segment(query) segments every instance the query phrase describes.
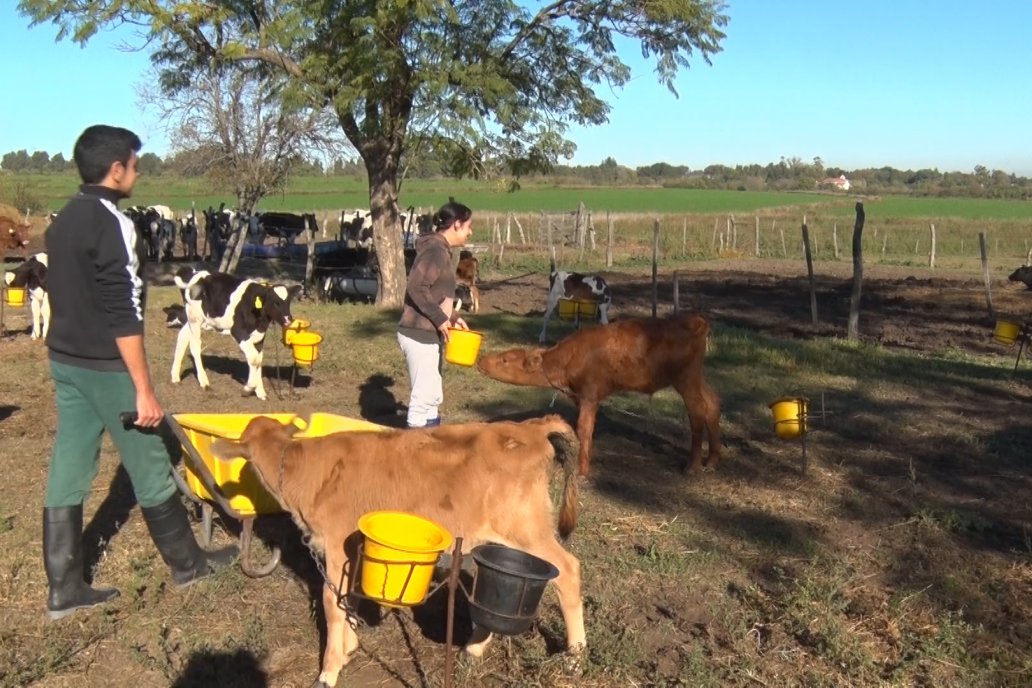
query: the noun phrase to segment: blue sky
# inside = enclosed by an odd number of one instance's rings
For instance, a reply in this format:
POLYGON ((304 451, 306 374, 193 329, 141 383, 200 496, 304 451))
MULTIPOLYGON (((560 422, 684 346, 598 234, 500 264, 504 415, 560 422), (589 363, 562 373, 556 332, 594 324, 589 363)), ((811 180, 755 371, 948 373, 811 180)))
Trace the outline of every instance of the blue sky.
MULTIPOLYGON (((677 78, 678 99, 661 86, 633 43, 621 44, 621 57, 633 68, 633 80, 621 91, 602 94, 613 105, 609 125, 569 131, 578 148, 573 164, 595 164, 609 156, 630 167, 662 161, 698 169, 710 164, 764 164, 795 156, 808 162, 819 155, 825 165, 850 169, 888 165, 900 169, 937 168, 942 171, 971 171, 976 164, 1032 177, 1032 2, 1025 0, 942 0, 932 3, 921 0, 730 0, 723 52, 714 55, 712 67, 698 59, 677 78)), ((119 52, 120 36, 100 33, 83 49, 68 41, 55 44, 56 29, 46 24, 30 30, 11 0, 0 0, 0 45, 4 45, 2 80, 6 103, 0 116, 0 153, 22 149, 69 155, 75 138, 86 125, 102 122, 126 126, 140 133, 148 150, 165 156, 169 146, 155 120, 139 110, 136 90, 149 73, 146 55, 119 52)))

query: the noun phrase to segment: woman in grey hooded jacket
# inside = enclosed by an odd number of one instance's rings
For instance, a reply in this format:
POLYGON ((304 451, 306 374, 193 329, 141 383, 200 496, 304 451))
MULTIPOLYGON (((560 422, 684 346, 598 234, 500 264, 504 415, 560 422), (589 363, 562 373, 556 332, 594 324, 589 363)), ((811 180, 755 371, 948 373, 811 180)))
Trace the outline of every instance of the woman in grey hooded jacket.
POLYGON ((469 329, 464 320, 454 313, 455 275, 452 266, 452 248, 465 245, 472 235, 472 210, 466 206, 451 200, 433 215, 434 233, 420 237, 416 242, 416 256, 408 277, 404 308, 398 326, 398 340, 407 362, 411 389, 407 418, 408 427, 438 426, 441 421, 439 407, 443 403, 442 358, 442 345, 448 341, 449 328, 469 329))

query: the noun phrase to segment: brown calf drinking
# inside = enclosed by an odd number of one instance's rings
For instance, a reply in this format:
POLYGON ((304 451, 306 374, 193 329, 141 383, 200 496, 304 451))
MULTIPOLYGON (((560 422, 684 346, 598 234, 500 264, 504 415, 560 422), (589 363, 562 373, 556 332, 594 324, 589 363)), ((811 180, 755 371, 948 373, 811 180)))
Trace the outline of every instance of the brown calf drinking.
POLYGON ((593 431, 600 402, 615 392, 630 391, 652 394, 667 387, 673 387, 682 397, 689 417, 692 439, 690 459, 683 464, 684 473, 693 472, 702 467, 702 436, 707 433, 709 452, 705 467, 716 467, 720 457, 720 402, 716 393, 704 380, 703 365, 710 326, 706 317, 696 313, 682 313, 664 319, 635 318, 575 332, 549 348, 515 349, 479 356, 478 369, 489 377, 512 384, 554 388, 572 398, 579 406, 577 435, 580 442, 579 471, 582 476, 588 473, 593 431))

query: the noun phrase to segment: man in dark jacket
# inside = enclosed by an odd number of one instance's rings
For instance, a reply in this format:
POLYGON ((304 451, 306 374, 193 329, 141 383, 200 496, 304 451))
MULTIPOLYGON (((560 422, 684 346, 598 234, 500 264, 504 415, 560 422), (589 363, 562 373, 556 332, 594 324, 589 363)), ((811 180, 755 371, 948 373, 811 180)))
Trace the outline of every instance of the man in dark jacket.
POLYGON ((48 618, 57 619, 117 597, 116 589, 94 589, 85 583, 82 541, 83 505, 98 471, 102 433, 107 430, 118 450, 151 535, 177 586, 184 586, 233 561, 238 551, 235 546, 214 552, 202 551, 194 538, 186 512, 172 478, 169 453, 156 429, 165 415, 152 385, 144 347, 145 286, 140 271, 144 251, 132 222, 117 209, 117 202, 130 196, 137 179, 137 153, 143 145, 133 131, 99 124, 85 129, 75 144, 74 159, 84 185, 59 213, 45 232, 50 277, 48 288, 52 314, 47 343, 56 396, 58 422, 48 478, 43 517, 44 561, 49 585, 48 618), (136 429, 123 427, 118 415, 132 409, 137 413, 136 429))

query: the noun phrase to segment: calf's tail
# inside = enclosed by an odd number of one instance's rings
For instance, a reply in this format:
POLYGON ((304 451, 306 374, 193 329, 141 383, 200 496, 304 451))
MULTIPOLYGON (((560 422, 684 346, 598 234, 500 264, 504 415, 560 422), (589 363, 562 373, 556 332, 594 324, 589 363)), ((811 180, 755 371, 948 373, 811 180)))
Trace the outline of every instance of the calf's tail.
POLYGON ((576 436, 571 427, 567 431, 548 433, 548 439, 555 450, 557 459, 564 467, 564 483, 558 524, 560 537, 565 541, 576 527, 578 506, 577 459, 579 448, 576 436))

